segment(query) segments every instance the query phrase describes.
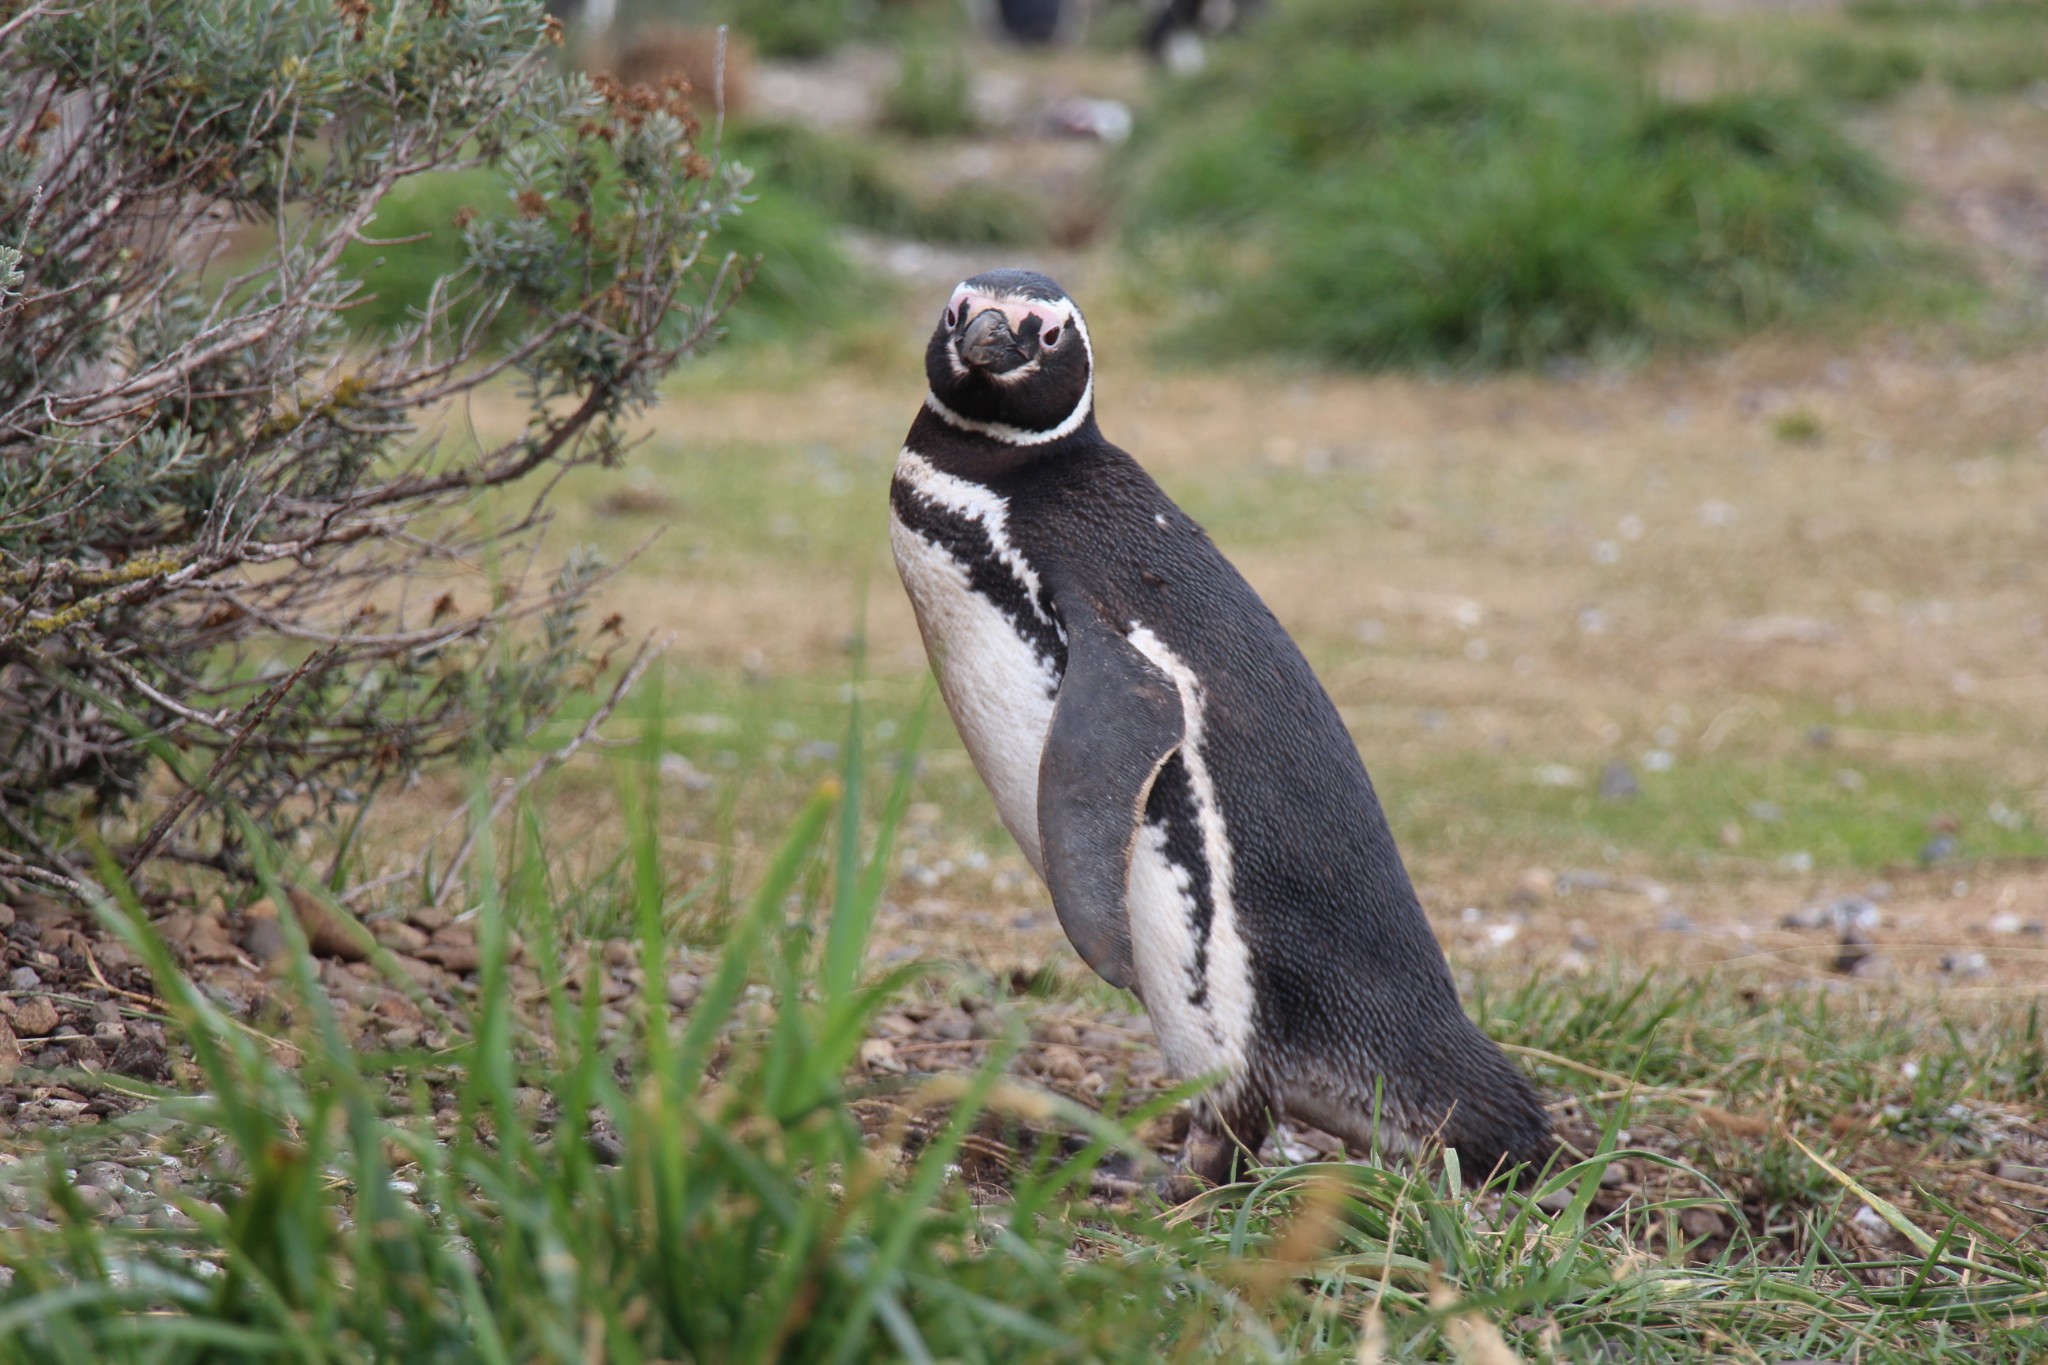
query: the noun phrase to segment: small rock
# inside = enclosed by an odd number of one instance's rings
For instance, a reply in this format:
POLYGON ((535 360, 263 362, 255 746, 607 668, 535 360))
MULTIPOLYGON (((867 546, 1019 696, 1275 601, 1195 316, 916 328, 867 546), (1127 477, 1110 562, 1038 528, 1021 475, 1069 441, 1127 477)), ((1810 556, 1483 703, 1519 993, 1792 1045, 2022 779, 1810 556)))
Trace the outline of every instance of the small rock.
POLYGON ((366 960, 369 954, 370 939, 360 923, 345 911, 310 892, 295 886, 286 886, 287 899, 315 954, 350 962, 366 960))
POLYGON ((919 1034, 925 1038, 943 1041, 965 1041, 973 1036, 973 1021, 964 1010, 950 1007, 937 1012, 920 1027, 919 1034))
POLYGON ((1038 1071, 1050 1079, 1072 1082, 1078 1082, 1083 1078, 1087 1070, 1078 1052, 1072 1047, 1060 1044, 1051 1044, 1042 1049, 1038 1059, 1038 1071))
POLYGON ((397 991, 388 991, 375 1003, 374 1012, 378 1019, 388 1024, 409 1026, 418 1029, 424 1029, 426 1022, 425 1015, 417 1005, 397 991))
POLYGON ((73 1192, 80 1201, 97 1216, 104 1218, 120 1216, 124 1211, 113 1191, 96 1186, 74 1185, 73 1192))
POLYGON ((446 971, 457 974, 473 973, 481 968, 481 949, 474 943, 447 943, 435 941, 423 948, 418 956, 426 961, 437 964, 446 971))
POLYGON ((1133 129, 1133 117, 1129 106, 1118 100, 1071 96, 1054 101, 1045 111, 1045 123, 1049 130, 1065 136, 1090 139, 1111 144, 1120 144, 1128 140, 1133 129))
POLYGON ((1070 1023, 1056 1020, 1041 1023, 1034 1031, 1037 1038, 1041 1043, 1064 1045, 1070 1047, 1077 1043, 1079 1038, 1078 1033, 1070 1023))
POLYGON ((1851 927, 1843 930, 1839 941, 1838 952, 1833 964, 1834 971, 1854 975, 1865 975, 1861 968, 1867 963, 1879 957, 1868 936, 1859 928, 1851 927))
POLYGON ((210 911, 193 918, 181 946, 185 956, 190 962, 201 964, 218 964, 239 962, 242 958, 241 950, 233 940, 222 918, 216 913, 210 911))
POLYGON ((1954 858, 1961 848, 1955 833, 1941 832, 1929 840, 1919 851, 1918 860, 1924 866, 1954 858))
POLYGON ((639 958, 638 945, 628 939, 607 939, 603 945, 603 955, 608 965, 615 967, 624 967, 633 965, 639 958))
POLYGON ((405 921, 388 919, 376 921, 369 926, 372 934, 378 942, 395 951, 418 956, 428 943, 429 939, 427 932, 405 921))
POLYGON ((11 1080, 22 1062, 22 1051, 12 1026, 4 1017, 0 1017, 0 1082, 11 1080))
POLYGON ((1606 800, 1625 800, 1637 797, 1641 790, 1640 782, 1628 764, 1623 759, 1611 759, 1603 770, 1599 784, 1599 795, 1606 800))
POLYGON ((1984 954, 1976 951, 1963 951, 1944 954, 1940 960, 1940 968, 1943 973, 1960 980, 1976 979, 1990 976, 1991 969, 1984 954))
POLYGON ((191 1230, 197 1226, 196 1221, 182 1210, 167 1203, 158 1205, 150 1210, 145 1219, 148 1227, 163 1230, 191 1230))
POLYGON ((418 984, 431 987, 439 984, 441 967, 427 961, 401 953, 393 953, 393 959, 400 968, 418 984))
POLYGON ((1524 870, 1519 876, 1511 898, 1527 904, 1536 904, 1546 901, 1558 890, 1557 876, 1547 868, 1532 867, 1524 870))
POLYGON ((41 976, 31 967, 21 966, 10 972, 7 980, 9 989, 15 991, 29 991, 39 989, 43 984, 41 976))
POLYGON ((1695 1240, 1715 1238, 1724 1235, 1728 1229, 1727 1221, 1719 1211, 1712 1208, 1696 1206, 1683 1210, 1679 1216, 1680 1231, 1687 1237, 1695 1240))
POLYGON ((1666 913, 1659 921, 1659 928, 1668 932, 1691 933, 1697 926, 1690 916, 1679 910, 1673 910, 1666 913))
POLYGON ((270 917, 249 917, 245 919, 240 941, 242 949, 258 962, 266 965, 283 962, 289 954, 289 942, 274 915, 270 917))
POLYGON ((143 964, 140 958, 125 945, 114 939, 101 939, 95 946, 95 955, 103 972, 118 979, 118 973, 141 968, 143 964))
POLYGON ((1602 1188, 1614 1189, 1627 1184, 1630 1178, 1628 1169, 1621 1162, 1611 1162, 1603 1168, 1599 1182, 1602 1188))
POLYGON ((163 1082, 172 1078, 167 1049, 161 1041, 141 1034, 138 1030, 131 1030, 131 1036, 115 1050, 108 1064, 111 1070, 137 1079, 154 1082, 163 1082))
POLYGON ((93 1037, 96 1042, 108 1047, 117 1046, 128 1037, 127 1024, 118 1019, 96 1022, 93 1031, 93 1037))
POLYGON ((409 1025, 394 1025, 384 1031, 383 1040, 386 1046, 394 1050, 409 1050, 419 1045, 421 1038, 421 1030, 409 1025))
POLYGON ((55 1031, 60 1021, 56 1007, 47 996, 37 995, 17 1002, 13 1020, 13 1032, 22 1037, 46 1037, 55 1031))
POLYGON ((453 921, 453 914, 445 908, 429 904, 418 907, 409 912, 406 917, 412 923, 431 934, 443 929, 453 921))
POLYGON ((2002 1179, 2035 1184, 2048 1184, 2048 1167, 2030 1166, 2011 1161, 1999 1161, 1995 1167, 1994 1174, 2002 1179))
POLYGON ((715 785, 715 779, 701 771, 686 757, 678 753, 664 754, 659 764, 659 773, 664 780, 675 783, 692 792, 710 791, 715 785))
POLYGON ((859 1059, 864 1068, 871 1073, 884 1074, 904 1074, 908 1068, 898 1055, 895 1045, 887 1039, 869 1038, 860 1043, 859 1059))
POLYGON ((75 1182, 77 1186, 93 1186, 117 1192, 125 1191, 137 1182, 133 1174, 119 1163, 108 1161, 98 1161, 85 1164, 79 1169, 75 1182))
POLYGON ((675 1009, 687 1009, 694 1005, 701 991, 701 983, 697 974, 686 971, 678 971, 670 974, 666 980, 666 993, 669 1004, 675 1009))

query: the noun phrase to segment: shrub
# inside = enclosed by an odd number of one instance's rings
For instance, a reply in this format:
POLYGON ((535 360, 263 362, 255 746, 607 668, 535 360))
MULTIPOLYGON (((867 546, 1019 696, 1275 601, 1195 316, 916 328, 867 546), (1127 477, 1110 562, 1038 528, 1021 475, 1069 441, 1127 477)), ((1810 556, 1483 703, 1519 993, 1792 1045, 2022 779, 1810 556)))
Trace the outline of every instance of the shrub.
MULTIPOLYGON (((853 315, 862 284, 861 276, 836 243, 830 210, 780 182, 779 177, 758 175, 747 184, 745 211, 720 223, 718 243, 725 252, 754 263, 745 307, 723 320, 727 334, 748 341, 782 339, 853 315)), ((424 174, 399 186, 380 206, 372 227, 377 243, 353 243, 343 255, 342 269, 362 280, 368 297, 346 315, 357 334, 374 336, 405 323, 438 279, 461 272, 469 252, 464 221, 505 199, 508 190, 501 177, 487 170, 424 174)), ((762 165, 754 156, 728 146, 728 163, 757 173, 762 165)), ((509 337, 509 328, 499 327, 492 338, 500 347, 509 337)))
POLYGON ((1632 22, 1465 0, 1449 7, 1385 0, 1367 4, 1297 4, 1220 59, 1214 74, 1169 88, 1121 172, 1130 178, 1129 239, 1149 269, 1201 304, 1183 321, 1192 345, 1212 353, 1261 348, 1356 364, 1532 365, 1559 356, 1710 338, 1813 311, 1883 281, 1907 255, 1893 227, 1902 191, 1806 97, 1760 93, 1686 101, 1659 94, 1652 76, 1658 36, 1632 22))
POLYGON ((0 877, 84 895, 95 878, 83 848, 105 838, 129 874, 164 855, 242 877, 251 870, 237 828, 212 814, 225 798, 277 832, 342 815, 438 755, 494 753, 526 735, 602 660, 578 611, 596 566, 575 556, 550 583, 478 582, 479 563, 508 563, 539 524, 543 492, 513 493, 526 477, 619 458, 615 423, 652 401, 656 380, 710 337, 742 274, 706 245, 736 211, 740 182, 699 152, 695 117, 681 99, 553 74, 550 21, 538 0, 446 0, 384 8, 353 0, 107 0, 88 6, 13 6, 0 56, 0 238, 23 249, 0 360, 0 877), (388 279, 380 328, 352 343, 342 319, 360 295, 351 246, 388 202, 401 228, 413 181, 456 174, 474 211, 433 224, 461 249, 388 279), (418 423, 503 377, 519 381, 525 423, 498 445, 421 439, 418 423), (167 802, 147 827, 130 815, 145 790, 167 802))
POLYGON ((834 221, 881 234, 968 245, 1033 243, 1042 239, 1047 229, 1043 209, 1032 197, 1012 187, 970 180, 935 193, 909 188, 873 142, 828 134, 793 124, 745 125, 728 133, 733 156, 757 172, 775 191, 834 221))
POLYGON ((813 58, 828 54, 850 38, 855 28, 849 0, 743 0, 733 4, 715 7, 752 40, 764 57, 813 58))
POLYGON ((933 43, 914 43, 905 47, 897 80, 885 93, 882 112, 884 125, 915 137, 946 137, 974 133, 978 124, 970 102, 966 68, 959 51, 933 43))
POLYGON ((1872 103, 1892 99, 1918 83, 1926 73, 1926 64, 1918 52, 1902 44, 1867 44, 1837 38, 1814 45, 1801 54, 1801 61, 1808 84, 1818 92, 1837 99, 1861 103, 1872 103))

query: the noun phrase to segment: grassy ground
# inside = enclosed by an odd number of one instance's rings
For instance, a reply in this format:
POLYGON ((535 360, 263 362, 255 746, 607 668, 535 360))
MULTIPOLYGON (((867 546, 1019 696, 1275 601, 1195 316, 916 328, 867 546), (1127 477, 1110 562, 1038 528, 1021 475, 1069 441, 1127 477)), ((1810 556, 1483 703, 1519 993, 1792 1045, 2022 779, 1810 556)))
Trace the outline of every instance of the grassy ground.
MULTIPOLYGON (((927 669, 884 544, 887 471, 922 390, 918 345, 943 292, 870 301, 862 324, 800 351, 716 355, 675 386, 626 469, 565 486, 554 540, 636 555, 602 593, 629 633, 674 637, 660 678, 612 726, 641 742, 551 778, 521 823, 510 893, 480 900, 486 966, 457 990, 451 1042, 359 1052, 306 977, 277 987, 286 1010, 233 1018, 157 958, 162 999, 129 1002, 198 1046, 183 1096, 64 1140, 4 1133, 0 1355, 8 1359, 1454 1360, 2039 1361, 2048 1351, 2048 931, 2048 354, 2008 306, 1956 327, 1760 338, 1711 357, 1459 381, 1162 363, 1166 310, 1095 255, 1062 273, 1091 312, 1103 422, 1208 529, 1301 640, 1350 724, 1474 1012, 1530 1066, 1591 1164, 1558 1177, 1543 1207, 1433 1171, 1325 1164, 1315 1134, 1296 1133, 1256 1184, 1175 1213, 1087 1196, 1099 1160, 1121 1171, 1176 1140, 1143 1018, 1081 969, 940 713, 896 799, 886 790, 914 727, 927 669), (181 1164, 183 1224, 102 1227, 71 1177, 104 1152, 181 1164), (1835 904, 1856 896, 1877 908, 1860 966, 1846 971, 1835 904), (866 777, 856 823, 836 823, 819 787, 866 777), (866 766, 848 766, 849 698, 858 692, 866 766)), ((2048 202, 2048 110, 1944 76, 1998 44, 1956 37, 1880 101, 1852 91, 1860 130, 1918 190, 1914 213, 2010 304, 2047 278, 2026 208, 2048 202)), ((395 866, 462 787, 442 778, 381 807, 362 871, 395 866)), ((1791 20, 1758 48, 1791 70, 1818 44, 1909 22, 1855 8, 1791 20)), ((488 406, 450 420, 492 431, 488 406)))

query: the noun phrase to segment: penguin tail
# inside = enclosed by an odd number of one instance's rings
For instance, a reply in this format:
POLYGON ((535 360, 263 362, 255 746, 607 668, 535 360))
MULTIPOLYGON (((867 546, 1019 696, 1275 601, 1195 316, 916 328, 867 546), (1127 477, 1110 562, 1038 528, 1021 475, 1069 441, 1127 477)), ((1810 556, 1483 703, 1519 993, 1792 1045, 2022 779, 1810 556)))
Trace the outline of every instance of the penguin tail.
POLYGON ((1480 1055, 1471 1056, 1461 1083, 1449 1095, 1439 1092, 1437 1109, 1443 1116, 1433 1136, 1447 1148, 1456 1150, 1464 1180, 1476 1185, 1507 1169, 1522 1167, 1518 1182, 1530 1179, 1552 1162, 1559 1149, 1549 1114, 1529 1079, 1510 1059, 1489 1041, 1480 1055))

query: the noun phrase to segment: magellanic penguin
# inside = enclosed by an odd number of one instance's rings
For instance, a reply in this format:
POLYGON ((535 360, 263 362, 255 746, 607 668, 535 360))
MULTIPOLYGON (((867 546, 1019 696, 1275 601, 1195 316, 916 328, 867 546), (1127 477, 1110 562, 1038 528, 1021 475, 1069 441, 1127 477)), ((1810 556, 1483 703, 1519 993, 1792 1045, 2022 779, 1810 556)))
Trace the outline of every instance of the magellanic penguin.
POLYGON ((1527 1077, 1466 1017, 1352 739, 1296 644, 1211 540, 1096 423, 1091 340, 1079 309, 1050 278, 1002 269, 960 283, 946 304, 926 351, 929 390, 896 463, 891 490, 893 551, 948 708, 1003 821, 1048 887, 1064 931, 1091 969, 1141 998, 1174 1073, 1221 1077, 1199 1104, 1184 1161, 1194 1177, 1220 1184, 1284 1115, 1320 1126, 1353 1146, 1410 1153, 1438 1139, 1475 1175, 1549 1156, 1550 1121, 1527 1077))

